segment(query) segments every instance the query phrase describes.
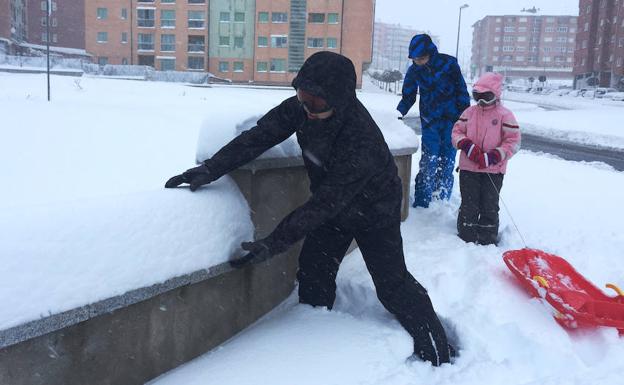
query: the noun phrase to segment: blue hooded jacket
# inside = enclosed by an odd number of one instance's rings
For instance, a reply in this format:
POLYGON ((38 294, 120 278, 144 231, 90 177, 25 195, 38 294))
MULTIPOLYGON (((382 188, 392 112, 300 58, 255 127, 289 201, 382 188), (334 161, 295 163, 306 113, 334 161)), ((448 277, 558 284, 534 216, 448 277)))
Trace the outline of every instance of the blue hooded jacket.
POLYGON ((440 53, 428 34, 418 34, 411 39, 408 57, 412 59, 429 54, 430 58, 427 64, 421 65, 412 64, 407 71, 404 81, 402 93, 402 99, 396 108, 401 114, 405 115, 413 105, 420 90, 420 115, 425 122, 436 119, 442 119, 456 121, 463 111, 470 106, 470 97, 456 58, 440 53))

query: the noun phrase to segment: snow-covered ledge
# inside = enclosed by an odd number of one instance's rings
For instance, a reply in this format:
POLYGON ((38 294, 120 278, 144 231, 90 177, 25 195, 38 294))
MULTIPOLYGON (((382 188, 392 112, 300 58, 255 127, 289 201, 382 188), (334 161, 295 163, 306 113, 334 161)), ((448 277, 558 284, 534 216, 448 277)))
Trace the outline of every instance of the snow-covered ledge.
MULTIPOLYGON (((0 329, 0 383, 20 384, 140 384, 194 358, 220 344, 255 321, 285 299, 294 289, 298 246, 261 264, 233 271, 223 259, 216 259, 211 267, 188 270, 188 266, 179 269, 193 272, 160 281, 152 277, 136 282, 161 282, 128 289, 120 294, 47 315, 16 324, 10 318, 0 320, 11 327, 0 329)), ((55 241, 67 234, 86 236, 104 237, 108 248, 115 238, 131 236, 139 241, 136 250, 105 249, 112 253, 141 254, 159 254, 186 253, 201 241, 191 229, 185 229, 184 233, 173 231, 170 236, 153 230, 167 228, 162 224, 175 221, 168 229, 186 225, 178 219, 193 215, 206 217, 201 211, 203 202, 220 197, 228 202, 221 211, 232 215, 232 209, 240 209, 234 194, 228 193, 234 185, 227 177, 201 192, 185 195, 186 191, 162 191, 150 202, 144 203, 146 196, 115 198, 73 209, 91 213, 88 231, 80 227, 66 229, 49 240, 55 241), (109 224, 109 218, 127 212, 131 206, 135 217, 147 218, 157 206, 159 210, 152 228, 132 234, 135 223, 114 222, 109 224), (217 196, 202 196, 220 190, 227 192, 217 196), (107 230, 116 231, 111 235, 96 232, 107 230), (175 213, 162 209, 175 206, 175 213)), ((247 202, 257 237, 265 236, 290 211, 305 201, 309 195, 307 175, 292 138, 284 144, 266 153, 258 159, 230 174, 247 202)), ((411 169, 411 155, 417 150, 415 136, 393 117, 387 116, 388 125, 392 130, 383 131, 395 157, 404 186, 404 196, 408 197, 411 169)), ((228 241, 220 246, 230 254, 237 252, 232 245, 240 240, 230 235, 228 241)), ((66 209, 58 206, 40 215, 48 217, 65 215, 66 209)), ((243 220, 229 231, 247 233, 246 226, 243 220)), ((139 269, 132 274, 154 275, 155 265, 145 271, 139 269)), ((24 226, 37 222, 37 218, 24 218, 24 226)), ((126 267, 118 271, 110 271, 111 277, 125 273, 126 267)), ((77 293, 78 303, 91 297, 77 293)), ((209 218, 216 222, 214 226, 223 226, 223 219, 209 218)), ((21 226, 16 211, 13 221, 17 228, 21 226)), ((407 215, 408 202, 404 201, 403 217, 407 215)), ((68 295, 64 293, 62 306, 66 306, 68 295)), ((182 264, 187 258, 180 256, 178 263, 182 264)), ((26 312, 20 310, 16 315, 22 316, 26 312)), ((14 298, 15 305, 23 298, 14 298)), ((199 259, 195 263, 210 263, 199 259)), ((54 230, 51 225, 43 231, 54 230)), ((200 150, 204 148, 200 137, 200 150)), ((240 235, 248 238, 251 234, 240 235)))

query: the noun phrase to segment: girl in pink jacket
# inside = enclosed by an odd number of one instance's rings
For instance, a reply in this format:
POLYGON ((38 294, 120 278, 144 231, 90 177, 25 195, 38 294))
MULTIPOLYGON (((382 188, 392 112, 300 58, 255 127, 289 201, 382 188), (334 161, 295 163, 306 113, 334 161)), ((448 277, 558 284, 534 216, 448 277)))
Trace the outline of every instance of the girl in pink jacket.
POLYGON ((454 126, 452 134, 452 144, 461 151, 459 164, 461 201, 457 223, 458 235, 462 240, 484 245, 497 243, 499 220, 499 195, 508 160, 519 150, 521 138, 519 126, 512 112, 503 106, 500 100, 502 89, 503 76, 496 73, 485 73, 473 86, 473 97, 477 103, 464 111, 454 126))

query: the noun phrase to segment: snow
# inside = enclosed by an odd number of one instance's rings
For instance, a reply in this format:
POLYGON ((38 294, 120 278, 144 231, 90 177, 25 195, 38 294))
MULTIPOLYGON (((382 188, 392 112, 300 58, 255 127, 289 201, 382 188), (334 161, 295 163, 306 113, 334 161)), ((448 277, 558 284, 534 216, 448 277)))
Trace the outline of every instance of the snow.
MULTIPOLYGON (((272 90, 235 87, 195 88, 179 84, 52 76, 52 104, 45 101, 45 75, 0 74, 0 102, 3 127, 0 154, 2 185, 0 192, 0 290, 0 329, 164 280, 224 261, 253 233, 247 205, 229 177, 191 195, 186 189, 163 190, 166 179, 194 165, 201 126, 213 128, 215 148, 236 133, 236 126, 293 94, 292 90, 272 90)), ((527 297, 501 259, 502 251, 524 247, 509 214, 501 204, 501 245, 484 247, 464 244, 454 234, 460 192, 456 188, 451 200, 425 209, 412 209, 402 228, 408 270, 428 289, 433 302, 461 350, 456 364, 435 368, 423 362, 404 362, 413 347, 409 336, 379 303, 359 250, 346 257, 339 274, 337 300, 332 312, 297 304, 295 294, 261 320, 211 352, 155 380, 153 384, 407 384, 620 384, 624 344, 613 329, 568 333, 557 324, 542 300, 527 297)), ((611 282, 624 286, 624 272, 621 192, 624 186, 624 174, 602 164, 564 161, 551 156, 522 151, 511 160, 502 190, 503 199, 528 245, 566 258, 581 273, 598 286, 611 282)), ((613 107, 599 104, 572 107, 579 115, 550 115, 525 104, 507 104, 524 122, 534 118, 538 128, 548 128, 554 120, 538 118, 556 116, 572 128, 577 119, 590 119, 613 107)), ((400 124, 393 115, 399 97, 367 87, 359 96, 385 126, 400 124)), ((390 139, 411 147, 418 138, 398 129, 385 132, 390 139)), ((586 136, 617 135, 578 125, 586 136)), ((419 153, 413 160, 413 173, 417 171, 419 153)))
MULTIPOLYGON (((422 362, 405 363, 412 350, 410 337, 377 301, 373 285, 359 251, 355 251, 345 258, 338 275, 337 303, 331 312, 297 304, 295 294, 262 320, 211 352, 153 381, 152 385, 184 384, 188 385, 227 384, 389 384, 618 384, 623 366, 624 345, 614 329, 568 333, 557 324, 545 302, 528 297, 505 266, 501 256, 504 251, 523 247, 509 216, 501 209, 502 242, 499 247, 468 245, 456 238, 455 227, 459 195, 456 189, 449 203, 435 203, 430 209, 411 209, 410 216, 402 227, 407 264, 410 271, 428 290, 437 311, 458 337, 461 355, 454 364, 435 369, 422 362)), ((576 269, 598 285, 611 281, 623 283, 624 261, 621 257, 624 237, 619 230, 624 210, 616 204, 624 184, 624 174, 598 165, 570 162, 522 151, 511 162, 501 193, 528 245, 565 257, 576 269), (591 186, 612 186, 593 192, 591 186)))
POLYGON ((624 149, 624 131, 618 123, 624 116, 624 102, 604 99, 590 99, 579 97, 549 95, 545 96, 510 92, 506 92, 504 98, 506 106, 513 111, 524 132, 547 137, 557 140, 561 140, 590 145, 624 149), (544 105, 546 109, 538 106, 544 105))

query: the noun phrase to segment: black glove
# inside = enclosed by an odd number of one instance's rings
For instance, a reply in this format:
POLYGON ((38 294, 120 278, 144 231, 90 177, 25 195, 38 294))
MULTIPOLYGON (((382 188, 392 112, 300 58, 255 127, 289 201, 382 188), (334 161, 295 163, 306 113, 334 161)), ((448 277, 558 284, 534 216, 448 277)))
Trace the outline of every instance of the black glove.
POLYGON ((255 264, 263 261, 269 258, 272 254, 269 248, 264 241, 261 240, 253 242, 244 242, 240 245, 242 249, 248 251, 246 255, 240 258, 230 261, 230 265, 235 268, 240 268, 249 263, 255 264))
POLYGON ((215 180, 214 176, 211 174, 210 170, 206 165, 202 164, 202 165, 189 169, 182 174, 181 175, 177 175, 169 179, 165 184, 165 188, 173 188, 178 187, 181 183, 186 183, 190 185, 190 190, 193 191, 197 190, 201 186, 210 183, 215 180))

